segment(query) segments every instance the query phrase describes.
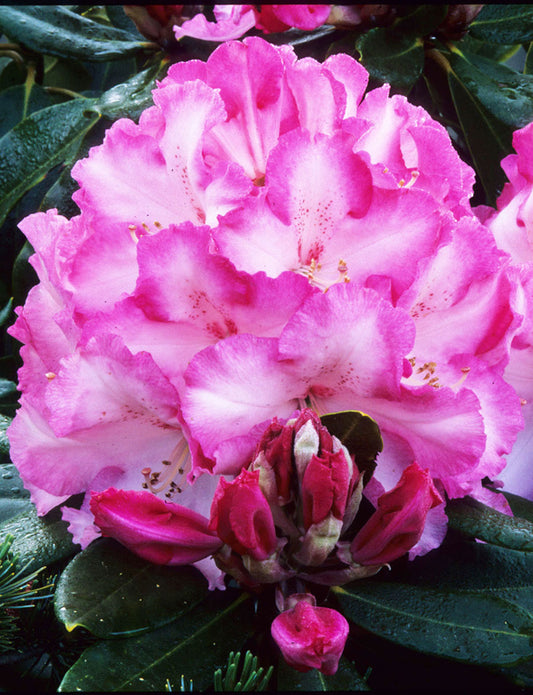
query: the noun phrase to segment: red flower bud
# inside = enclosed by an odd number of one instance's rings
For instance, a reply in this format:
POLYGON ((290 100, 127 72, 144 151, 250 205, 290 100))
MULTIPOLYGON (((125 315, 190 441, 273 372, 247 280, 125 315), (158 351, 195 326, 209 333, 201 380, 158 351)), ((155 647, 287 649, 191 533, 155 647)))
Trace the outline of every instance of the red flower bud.
POLYGON ((405 469, 397 485, 378 499, 376 510, 356 536, 350 547, 353 560, 360 565, 374 565, 385 564, 398 558, 412 548, 419 540, 423 531, 428 511, 443 501, 435 487, 428 471, 420 468, 416 462, 405 469))
POLYGON ((333 609, 315 606, 313 596, 309 597, 312 601, 303 596, 294 607, 283 612, 274 619, 271 629, 272 636, 278 645, 287 663, 298 671, 305 672, 313 668, 317 668, 326 675, 332 675, 337 671, 340 658, 344 649, 349 630, 348 622, 340 613, 333 609))
POLYGON ((337 519, 343 520, 349 493, 351 487, 353 466, 350 466, 342 448, 335 453, 329 451, 324 453, 319 457, 314 455, 306 468, 303 476, 302 487, 302 501, 304 526, 306 530, 313 524, 319 524, 331 514, 337 519))
POLYGON ((208 520, 200 514, 180 505, 164 501, 147 491, 117 490, 112 487, 104 491, 92 494, 90 505, 96 524, 102 531, 103 536, 112 537, 144 559, 158 564, 177 565, 193 563, 210 555, 220 548, 221 542, 217 536, 208 529, 208 520))
POLYGON ((236 552, 242 555, 249 555, 256 560, 264 560, 272 554, 277 546, 277 541, 274 523, 269 505, 259 486, 259 471, 252 471, 244 470, 230 483, 221 477, 213 499, 209 529, 215 531, 221 540, 228 545, 236 552))

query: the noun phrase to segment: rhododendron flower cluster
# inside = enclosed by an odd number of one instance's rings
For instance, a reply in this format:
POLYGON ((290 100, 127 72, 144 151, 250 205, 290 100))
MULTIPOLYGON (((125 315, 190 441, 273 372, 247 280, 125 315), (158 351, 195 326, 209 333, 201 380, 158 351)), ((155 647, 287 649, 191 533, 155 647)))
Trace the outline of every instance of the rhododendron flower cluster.
MULTIPOLYGON (((520 398, 507 377, 510 353, 521 347, 528 323, 524 281, 470 206, 474 173, 457 155, 444 128, 402 96, 390 96, 388 85, 366 93, 369 75, 359 63, 345 54, 331 55, 322 65, 310 57, 298 60, 292 48, 252 37, 219 45, 206 62, 195 60, 173 64, 153 93, 154 105, 143 112, 138 123, 121 118, 108 130, 104 142, 73 168, 80 214, 68 220, 53 210, 29 216, 19 225, 36 251, 31 261, 39 277, 10 332, 22 343, 21 406, 9 431, 12 457, 41 515, 76 494, 120 489, 175 502, 189 511, 190 544, 184 543, 182 557, 215 567, 205 553, 217 545, 215 530, 205 525, 216 489, 222 524, 224 496, 240 484, 252 490, 257 472, 244 471, 273 418, 286 419, 309 404, 316 413, 359 409, 378 421, 385 443, 374 475, 363 494, 375 505, 418 466, 435 488, 423 533, 410 550, 412 557, 440 544, 446 531, 445 499, 470 495, 504 509, 500 496, 481 485, 485 477, 497 482, 523 423, 520 398)), ((63 507, 75 540, 85 546, 98 534, 87 493, 81 508, 63 507)), ((336 527, 347 511, 335 503, 325 518, 336 527)), ((304 535, 319 522, 310 511, 304 513, 304 535)), ((349 498, 358 483, 351 472, 345 489, 349 498)), ((355 563, 362 548, 349 548, 355 563)), ((168 542, 167 558, 176 552, 168 542)))

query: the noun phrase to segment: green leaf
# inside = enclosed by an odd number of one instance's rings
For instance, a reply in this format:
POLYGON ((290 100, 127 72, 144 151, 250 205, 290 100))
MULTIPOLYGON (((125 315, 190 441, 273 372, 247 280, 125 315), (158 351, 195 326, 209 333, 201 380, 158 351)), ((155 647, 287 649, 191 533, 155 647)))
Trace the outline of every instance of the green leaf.
POLYGON ((157 45, 150 42, 133 40, 130 33, 114 27, 107 26, 77 14, 69 9, 58 5, 44 6, 0 6, 0 29, 12 40, 20 43, 37 52, 52 55, 89 61, 105 61, 131 55, 145 49, 160 49, 157 45))
POLYGON ((448 10, 448 5, 439 3, 437 4, 425 4, 414 6, 414 9, 406 14, 396 19, 390 29, 398 34, 400 33, 412 37, 423 37, 432 33, 446 18, 448 10))
POLYGON ((418 37, 413 37, 402 34, 396 34, 385 28, 374 28, 360 36, 356 42, 356 47, 361 56, 360 60, 369 73, 371 78, 381 83, 388 83, 394 88, 403 93, 407 93, 421 75, 424 64, 424 55, 423 40, 418 37))
POLYGON ((357 466, 360 471, 367 471, 367 483, 376 466, 376 455, 383 450, 383 442, 378 424, 370 416, 358 411, 341 411, 334 413, 330 413, 320 417, 321 422, 331 434, 336 436, 354 457, 357 466))
POLYGON ((525 5, 503 4, 494 5, 486 4, 470 25, 470 33, 476 38, 495 43, 506 44, 524 43, 533 40, 533 7, 530 3, 525 5))
POLYGON ((483 41, 476 39, 469 34, 467 34, 459 41, 454 42, 457 48, 462 52, 466 51, 470 53, 474 53, 497 62, 506 62, 521 49, 521 44, 499 44, 483 41))
MULTIPOLYGON (((0 415, 0 455, 3 459, 3 457, 9 456, 9 443, 6 432, 8 428, 11 423, 12 419, 3 415, 0 415)), ((15 390, 17 386, 8 380, 0 379, 0 394, 2 391, 2 387, 9 389, 11 386, 15 386, 15 390)))
POLYGON ((141 41, 146 39, 141 35, 134 23, 126 14, 122 5, 115 5, 111 4, 106 6, 106 11, 110 21, 116 27, 128 33, 131 37, 141 41))
POLYGON ((524 68, 523 70, 524 74, 529 75, 533 74, 533 42, 531 42, 528 48, 525 60, 524 68))
MULTIPOLYGON (((213 685, 213 673, 220 668, 225 668, 229 651, 240 651, 253 630, 253 601, 244 593, 227 590, 212 592, 200 605, 177 620, 156 630, 135 637, 105 640, 88 648, 65 676, 59 687, 59 692, 86 691, 163 691, 168 678, 173 691, 178 690, 182 675, 187 684, 192 678, 195 690, 203 690, 213 685)), ((180 585, 176 584, 175 591, 180 592, 180 585)))
POLYGON ((198 570, 192 567, 170 567, 155 565, 138 557, 112 539, 99 539, 73 558, 60 577, 55 596, 55 609, 58 619, 64 623, 69 632, 80 625, 99 637, 107 637, 150 630, 167 623, 186 612, 205 599, 208 592, 207 582, 198 570))
POLYGON ((508 492, 502 492, 508 502, 513 512, 513 514, 529 521, 533 523, 533 502, 522 497, 508 492))
POLYGON ((59 519, 57 513, 53 512, 44 517, 38 517, 33 504, 31 508, 0 523, 0 538, 10 534, 14 536, 14 541, 11 549, 14 554, 18 555, 20 564, 26 566, 29 572, 44 566, 73 555, 80 547, 74 544, 65 522, 59 519))
MULTIPOLYGON (((10 298, 4 307, 0 309, 0 326, 2 326, 10 320, 12 315, 13 305, 13 298, 10 298)), ((0 378, 0 398, 6 395, 6 388, 11 393, 14 389, 6 384, 0 378)), ((15 388, 16 391, 16 385, 10 382, 15 388)))
POLYGON ((516 660, 533 655, 533 616, 526 610, 515 604, 497 597, 474 592, 444 591, 404 584, 372 581, 359 581, 343 587, 336 587, 332 589, 343 610, 345 616, 358 625, 377 635, 421 652, 460 661, 488 665, 513 664, 516 660))
POLYGON ((446 510, 451 527, 470 537, 479 539, 489 543, 521 551, 533 552, 533 522, 517 517, 511 517, 495 510, 471 498, 453 499, 447 503, 446 510))
POLYGON ((98 120, 99 116, 96 112, 90 110, 95 100, 83 99, 76 99, 68 102, 54 105, 36 112, 22 121, 0 139, 0 225, 10 209, 23 194, 43 178, 52 167, 68 158, 72 151, 77 149, 82 139, 98 120))
POLYGON ((51 106, 55 103, 53 98, 39 85, 34 85, 29 93, 25 85, 17 85, 8 88, 0 92, 0 137, 4 135, 28 115, 41 109, 51 106))
POLYGON ((357 671, 352 663, 343 656, 340 661, 337 673, 331 676, 326 676, 315 668, 303 674, 297 671, 280 659, 278 670, 278 677, 277 690, 282 692, 291 691, 320 691, 324 692, 333 691, 369 691, 370 689, 363 677, 357 671))
POLYGON ((533 120, 533 78, 527 75, 523 75, 505 66, 477 55, 455 50, 440 59, 448 74, 448 82, 454 105, 479 178, 485 190, 489 204, 494 203, 506 180, 505 174, 500 166, 501 160, 512 151, 512 135, 514 131, 533 120))
POLYGON ((149 106, 153 105, 152 90, 155 86, 155 77, 161 77, 161 72, 169 62, 165 59, 161 63, 151 67, 135 75, 131 79, 108 90, 97 100, 95 107, 102 115, 112 120, 125 117, 137 119, 142 111, 149 106))
POLYGON ((405 563, 402 569, 394 568, 392 581, 406 584, 423 586, 441 591, 461 591, 488 594, 516 603, 533 614, 533 554, 512 550, 488 544, 469 541, 445 545, 411 561, 405 563))
POLYGON ((13 464, 9 463, 4 463, 0 465, 0 523, 1 523, 22 513, 31 511, 34 507, 29 498, 30 494, 24 487, 17 470, 13 464))
POLYGON ((12 276, 12 288, 14 305, 19 306, 23 305, 28 292, 38 281, 38 277, 35 270, 30 264, 28 260, 34 252, 33 248, 27 240, 23 246, 16 258, 13 265, 12 276))

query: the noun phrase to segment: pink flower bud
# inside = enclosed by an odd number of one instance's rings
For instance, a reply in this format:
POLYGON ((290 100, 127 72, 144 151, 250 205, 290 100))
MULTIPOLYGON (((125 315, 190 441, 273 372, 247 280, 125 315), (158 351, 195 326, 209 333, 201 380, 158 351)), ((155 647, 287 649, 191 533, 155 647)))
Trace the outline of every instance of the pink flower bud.
MULTIPOLYGON (((272 472, 275 484, 277 500, 268 500, 282 504, 289 503, 291 496, 292 454, 294 429, 283 425, 275 418, 266 429, 258 445, 255 458, 260 457, 260 466, 267 474, 272 472)), ((263 474, 260 478, 262 484, 263 474)))
POLYGON ((242 555, 248 555, 257 560, 264 560, 272 554, 277 546, 277 541, 274 523, 269 505, 259 486, 259 471, 252 471, 244 470, 230 483, 221 477, 213 499, 209 528, 217 533, 220 539, 238 553, 242 555))
POLYGON ((340 658, 344 649, 349 630, 348 622, 340 613, 333 609, 313 605, 314 601, 309 601, 305 596, 299 595, 300 599, 295 606, 277 616, 272 623, 271 632, 287 663, 298 671, 305 672, 313 668, 317 668, 326 675, 332 675, 337 671, 340 658))
POLYGON ((323 452, 322 456, 313 456, 305 470, 302 482, 302 500, 304 525, 307 530, 311 525, 320 523, 331 514, 337 519, 342 520, 345 512, 348 499, 348 494, 350 490, 353 467, 349 463, 342 448, 335 453, 329 452, 323 452))
POLYGON ((144 559, 158 564, 173 565, 191 564, 214 553, 221 545, 221 541, 208 527, 208 520, 200 514, 180 505, 164 501, 147 491, 118 490, 114 488, 109 488, 101 492, 92 493, 90 506, 95 518, 95 523, 101 530, 103 536, 112 537, 144 559))
POLYGON ((443 501, 432 481, 429 472, 420 468, 416 462, 405 469, 397 485, 378 499, 377 509, 356 536, 350 547, 353 560, 360 565, 374 565, 385 564, 398 558, 412 548, 419 540, 423 531, 428 511, 443 501))

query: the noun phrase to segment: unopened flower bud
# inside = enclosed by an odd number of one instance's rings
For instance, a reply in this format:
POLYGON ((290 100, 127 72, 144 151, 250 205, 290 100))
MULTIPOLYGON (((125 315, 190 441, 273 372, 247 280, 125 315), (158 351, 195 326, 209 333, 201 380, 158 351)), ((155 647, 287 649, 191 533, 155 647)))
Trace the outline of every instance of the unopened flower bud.
POLYGON ((349 625, 345 618, 336 610, 314 605, 314 597, 298 594, 296 604, 276 617, 272 623, 271 632, 287 663, 298 671, 305 672, 313 668, 318 669, 326 675, 332 675, 337 671, 340 658, 344 649, 349 630, 349 625))
POLYGON ((388 563, 403 555, 418 542, 422 533, 428 511, 438 504, 442 503, 442 499, 435 487, 428 472, 421 469, 415 462, 405 469, 397 485, 379 498, 376 510, 356 536, 350 547, 353 560, 360 565, 376 565, 388 563))
POLYGON ((222 477, 213 499, 209 529, 215 531, 221 540, 241 555, 248 555, 257 560, 264 560, 272 554, 277 546, 277 541, 274 524, 269 505, 259 486, 259 471, 251 471, 243 470, 239 476, 229 483, 222 477))

